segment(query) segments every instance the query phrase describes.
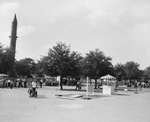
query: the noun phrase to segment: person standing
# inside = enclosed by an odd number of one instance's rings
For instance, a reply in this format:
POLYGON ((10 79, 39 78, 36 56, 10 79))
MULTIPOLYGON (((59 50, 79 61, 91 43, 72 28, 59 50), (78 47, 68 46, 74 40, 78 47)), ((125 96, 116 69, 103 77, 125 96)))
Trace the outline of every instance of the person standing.
POLYGON ((40 86, 42 89, 43 80, 42 78, 40 81, 40 86))
POLYGON ((13 79, 11 79, 10 82, 10 87, 12 90, 13 86, 13 79))
POLYGON ((2 84, 3 82, 2 87, 3 88, 7 87, 6 86, 6 82, 5 79, 2 79, 2 84))
POLYGON ((37 87, 37 82, 36 84, 35 80, 33 80, 31 85, 32 85, 33 92, 35 92, 37 87))
POLYGON ((10 81, 11 83, 10 79, 8 79, 7 84, 8 87, 10 87, 10 81))

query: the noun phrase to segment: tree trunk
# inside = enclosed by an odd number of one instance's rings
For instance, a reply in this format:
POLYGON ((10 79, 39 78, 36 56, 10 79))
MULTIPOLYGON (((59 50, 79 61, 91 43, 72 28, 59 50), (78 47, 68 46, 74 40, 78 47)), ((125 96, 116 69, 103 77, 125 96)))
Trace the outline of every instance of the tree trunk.
POLYGON ((89 79, 90 81, 90 85, 92 85, 92 81, 90 77, 89 79))
POLYGON ((93 89, 97 89, 97 79, 95 79, 95 88, 93 89))
POLYGON ((60 88, 62 91, 63 87, 63 77, 61 77, 60 80, 60 88))
POLYGON ((131 85, 131 77, 129 80, 129 85, 130 83, 129 87, 131 87, 132 83, 131 85))

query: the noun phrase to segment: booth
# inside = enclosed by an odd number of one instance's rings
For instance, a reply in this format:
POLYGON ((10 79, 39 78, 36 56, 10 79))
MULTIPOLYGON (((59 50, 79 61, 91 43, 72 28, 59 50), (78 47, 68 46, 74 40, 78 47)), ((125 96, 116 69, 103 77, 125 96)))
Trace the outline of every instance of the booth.
POLYGON ((108 74, 109 75, 103 76, 102 75, 101 79, 103 87, 103 94, 106 95, 112 95, 114 92, 116 82, 116 78, 108 74))

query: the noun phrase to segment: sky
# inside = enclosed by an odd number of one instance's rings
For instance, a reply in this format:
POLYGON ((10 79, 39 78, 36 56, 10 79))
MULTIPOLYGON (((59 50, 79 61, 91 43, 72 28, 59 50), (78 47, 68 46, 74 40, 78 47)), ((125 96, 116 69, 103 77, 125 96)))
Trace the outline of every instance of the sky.
POLYGON ((124 64, 129 61, 133 61, 140 64, 140 68, 144 69, 150 65, 150 54, 149 56, 150 48, 150 0, 0 0, 0 43, 4 44, 4 46, 8 47, 10 43, 10 39, 9 38, 11 30, 11 25, 15 14, 17 15, 18 25, 17 36, 18 34, 16 49, 16 60, 27 58, 31 58, 35 60, 39 60, 42 56, 46 56, 50 47, 56 46, 56 43, 61 42, 65 43, 71 47, 71 51, 76 51, 82 54, 83 56, 90 51, 93 51, 98 48, 99 50, 104 52, 105 56, 110 56, 112 59, 112 64, 115 65, 118 63, 124 64))

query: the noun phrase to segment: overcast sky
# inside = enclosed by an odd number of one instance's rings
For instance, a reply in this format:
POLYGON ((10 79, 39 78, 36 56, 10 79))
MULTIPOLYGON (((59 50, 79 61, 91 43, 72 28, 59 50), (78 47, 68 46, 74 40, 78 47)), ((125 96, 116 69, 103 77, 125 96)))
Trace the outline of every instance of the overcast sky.
POLYGON ((83 55, 83 56, 91 50, 95 50, 97 48, 104 52, 106 56, 112 57, 112 61, 113 65, 120 63, 124 64, 128 61, 134 61, 140 64, 140 68, 143 69, 150 66, 150 4, 150 0, 0 0, 0 43, 5 44, 5 46, 9 46, 10 42, 9 36, 10 34, 11 24, 16 12, 18 23, 18 35, 16 51, 16 60, 22 59, 28 57, 35 59, 35 60, 40 59, 40 56, 47 55, 48 49, 56 45, 57 42, 63 42, 71 46, 71 51, 77 51, 83 55))

